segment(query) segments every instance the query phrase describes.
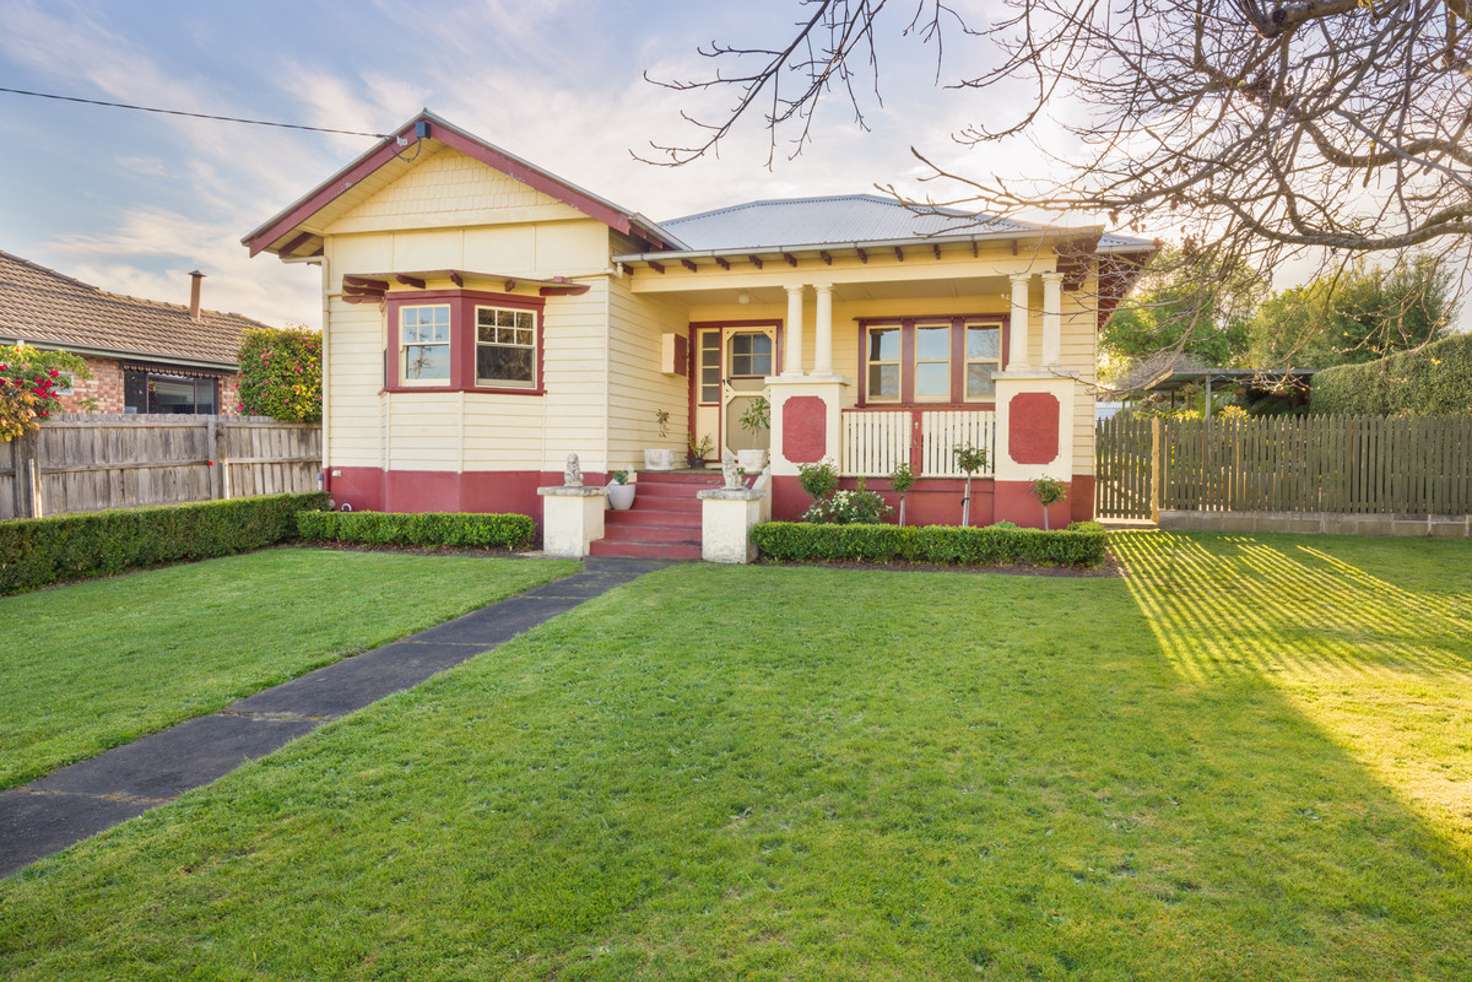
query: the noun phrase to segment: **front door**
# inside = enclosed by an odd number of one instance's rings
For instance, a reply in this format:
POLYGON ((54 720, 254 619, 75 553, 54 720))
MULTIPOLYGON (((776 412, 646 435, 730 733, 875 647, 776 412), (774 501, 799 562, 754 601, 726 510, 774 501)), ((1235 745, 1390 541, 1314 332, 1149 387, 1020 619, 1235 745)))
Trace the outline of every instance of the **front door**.
POLYGON ((694 382, 696 388, 695 441, 709 438, 711 449, 705 459, 718 462, 725 450, 767 449, 771 440, 765 428, 754 433, 740 426, 740 418, 764 392, 766 377, 775 373, 776 333, 774 327, 706 327, 697 329, 696 346, 697 367, 694 382))

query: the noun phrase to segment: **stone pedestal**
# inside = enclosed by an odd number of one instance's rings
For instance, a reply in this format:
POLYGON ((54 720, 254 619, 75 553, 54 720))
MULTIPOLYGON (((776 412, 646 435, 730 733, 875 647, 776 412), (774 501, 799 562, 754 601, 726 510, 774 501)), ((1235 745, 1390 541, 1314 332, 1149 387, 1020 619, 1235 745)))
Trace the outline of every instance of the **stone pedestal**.
POLYGON ((769 516, 769 503, 763 480, 759 478, 758 485, 751 488, 709 489, 698 492, 697 497, 702 501, 702 559, 708 562, 735 564, 751 563, 756 558, 756 550, 750 539, 750 529, 769 516))
POLYGON ((995 487, 995 519, 1037 528, 1043 525, 1042 507, 1032 490, 1032 482, 1046 476, 1070 486, 1069 496, 1049 509, 1049 526, 1060 529, 1069 523, 1073 463, 1074 387, 1078 384, 1074 378, 1036 370, 1010 370, 996 375, 996 432, 994 469, 995 487))
POLYGON ((848 381, 841 376, 790 376, 768 377, 766 395, 771 407, 771 471, 774 476, 783 477, 796 476, 800 464, 817 463, 826 459, 837 466, 841 464, 841 416, 842 392, 848 381))
POLYGON ((543 550, 548 555, 569 558, 582 558, 588 555, 590 543, 604 537, 604 517, 607 506, 607 489, 602 486, 554 486, 537 488, 537 494, 543 498, 543 550))

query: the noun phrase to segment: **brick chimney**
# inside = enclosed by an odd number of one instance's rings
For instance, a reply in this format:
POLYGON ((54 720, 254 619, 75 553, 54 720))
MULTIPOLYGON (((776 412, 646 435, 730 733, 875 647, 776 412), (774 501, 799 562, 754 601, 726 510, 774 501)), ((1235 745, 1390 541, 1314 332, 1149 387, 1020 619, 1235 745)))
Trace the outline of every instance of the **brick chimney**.
POLYGON ((191 278, 190 303, 190 317, 197 322, 201 319, 201 293, 202 281, 205 276, 202 272, 196 269, 189 274, 191 278))

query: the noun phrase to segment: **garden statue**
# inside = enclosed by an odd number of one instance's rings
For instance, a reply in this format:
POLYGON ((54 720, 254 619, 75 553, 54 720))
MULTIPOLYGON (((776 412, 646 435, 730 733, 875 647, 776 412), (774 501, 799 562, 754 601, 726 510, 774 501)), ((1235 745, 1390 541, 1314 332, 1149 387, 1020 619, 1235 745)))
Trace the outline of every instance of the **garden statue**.
POLYGON ((577 453, 570 453, 567 458, 564 474, 564 487, 581 487, 583 483, 579 459, 577 453))
POLYGON ((737 457, 728 449, 722 456, 722 471, 724 482, 724 487, 730 491, 742 488, 742 475, 737 463, 737 457))

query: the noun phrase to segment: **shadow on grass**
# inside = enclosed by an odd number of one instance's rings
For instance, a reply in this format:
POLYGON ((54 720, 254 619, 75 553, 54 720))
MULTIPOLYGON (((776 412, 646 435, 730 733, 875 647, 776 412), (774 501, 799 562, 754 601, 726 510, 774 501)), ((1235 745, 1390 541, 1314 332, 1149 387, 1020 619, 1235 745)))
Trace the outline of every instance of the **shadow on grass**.
MULTIPOLYGON (((801 569, 682 567, 647 576, 403 696, 394 698, 0 886, 0 968, 11 974, 254 971, 266 975, 681 976, 1108 976, 1113 977, 1466 976, 1472 969, 1465 927, 1472 885, 1465 860, 1259 672, 1233 668, 1202 684, 1165 645, 1212 594, 1162 580, 1140 604, 1120 580, 1056 580, 801 569)), ((1232 666, 1231 623, 1215 620, 1214 656, 1232 666)), ((1179 569, 1206 562, 1185 542, 1179 569)), ((1272 645, 1248 641, 1247 666, 1272 645)))

